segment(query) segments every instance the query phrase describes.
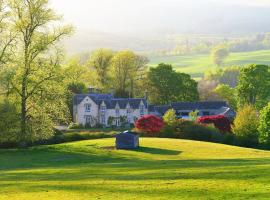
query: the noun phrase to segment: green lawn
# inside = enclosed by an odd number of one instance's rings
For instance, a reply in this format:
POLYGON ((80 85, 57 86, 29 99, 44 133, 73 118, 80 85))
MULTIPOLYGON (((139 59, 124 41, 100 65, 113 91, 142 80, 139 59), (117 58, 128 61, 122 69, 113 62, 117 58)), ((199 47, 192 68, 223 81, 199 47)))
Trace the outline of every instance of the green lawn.
MULTIPOLYGON (((211 70, 216 68, 216 67, 212 62, 210 55, 204 55, 177 56, 169 56, 151 57, 150 60, 150 66, 155 66, 159 63, 168 63, 173 65, 178 71, 190 74, 195 78, 202 77, 203 73, 206 71, 211 70)), ((229 57, 227 59, 224 64, 226 66, 240 65, 253 64, 265 64, 270 65, 270 50, 265 50, 263 51, 246 52, 240 53, 231 53, 229 57)))
POLYGON ((115 150, 111 148, 114 144, 114 139, 104 139, 37 147, 26 150, 0 150, 0 200, 43 200, 47 199, 72 200, 105 199, 118 200, 125 199, 162 199, 166 200, 173 199, 270 199, 270 152, 229 146, 219 144, 182 140, 141 138, 141 148, 135 151, 115 150))

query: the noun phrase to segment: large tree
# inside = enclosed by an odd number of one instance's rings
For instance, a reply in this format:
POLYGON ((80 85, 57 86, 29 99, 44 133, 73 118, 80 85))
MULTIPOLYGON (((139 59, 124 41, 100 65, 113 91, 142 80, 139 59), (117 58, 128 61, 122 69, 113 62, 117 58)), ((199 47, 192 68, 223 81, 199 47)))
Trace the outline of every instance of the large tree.
POLYGON ((96 73, 98 82, 99 83, 99 87, 104 90, 105 88, 106 90, 109 84, 109 69, 111 64, 111 60, 112 60, 114 54, 112 50, 108 49, 97 49, 92 53, 90 57, 89 64, 90 68, 94 69, 96 73))
POLYGON ((137 55, 133 52, 128 50, 124 50, 119 52, 115 54, 112 60, 112 65, 111 72, 112 78, 113 80, 111 85, 114 87, 116 96, 123 97, 133 97, 136 89, 136 93, 140 94, 141 96, 141 87, 139 93, 137 88, 140 87, 140 82, 145 78, 146 70, 147 69, 146 64, 148 63, 148 59, 145 57, 137 55))
POLYGON ((249 65, 249 66, 242 68, 240 72, 239 81, 237 88, 238 102, 240 106, 247 104, 255 105, 257 108, 261 108, 265 106, 268 102, 270 98, 270 69, 268 66, 264 65, 249 65))
POLYGON ((191 79, 189 75, 179 73, 173 70, 172 66, 167 64, 160 64, 155 68, 151 68, 147 75, 148 88, 149 92, 149 99, 151 103, 158 104, 168 104, 173 102, 182 101, 194 101, 198 100, 198 96, 197 83, 191 79))
POLYGON ((21 127, 19 139, 20 143, 25 143, 30 137, 31 133, 37 138, 46 133, 41 129, 52 130, 54 121, 64 116, 60 109, 64 104, 59 96, 62 92, 61 83, 62 78, 59 71, 62 55, 56 45, 63 37, 70 34, 73 29, 69 26, 62 27, 56 25, 60 18, 54 12, 49 6, 48 0, 9 0, 8 3, 11 19, 13 25, 12 29, 16 35, 16 52, 14 52, 15 58, 12 66, 13 69, 9 79, 13 91, 20 103, 21 127))

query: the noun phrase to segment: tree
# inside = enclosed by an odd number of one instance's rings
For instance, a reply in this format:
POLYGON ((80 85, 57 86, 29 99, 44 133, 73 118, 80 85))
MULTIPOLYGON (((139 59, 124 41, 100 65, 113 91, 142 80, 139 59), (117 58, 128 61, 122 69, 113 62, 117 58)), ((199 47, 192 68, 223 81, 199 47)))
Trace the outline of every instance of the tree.
POLYGON ((10 26, 9 17, 10 19, 9 13, 7 9, 7 4, 6 0, 0 0, 0 67, 1 67, 9 61, 11 57, 12 51, 13 46, 14 48, 14 40, 15 36, 10 30, 10 26))
POLYGON ((229 52, 227 47, 223 45, 219 45, 215 47, 212 50, 211 55, 212 53, 212 57, 214 64, 215 64, 219 66, 221 66, 226 58, 229 56, 229 52))
POLYGON ((219 81, 222 85, 223 84, 229 85, 231 88, 235 88, 237 86, 240 72, 240 68, 238 67, 229 67, 223 70, 220 79, 219 77, 219 81))
POLYGON ((89 66, 95 70, 97 75, 97 79, 99 84, 102 89, 106 89, 108 87, 109 81, 109 68, 111 64, 112 59, 114 54, 112 50, 106 49, 97 49, 91 54, 89 62, 89 66))
POLYGON ((115 89, 116 96, 123 97, 127 97, 131 95, 129 90, 131 82, 131 77, 135 75, 136 73, 136 56, 132 51, 124 50, 126 51, 121 51, 119 52, 113 57, 112 62, 112 71, 113 85, 115 89))
POLYGON ((18 140, 18 133, 20 125, 19 123, 20 119, 20 115, 19 114, 18 109, 15 104, 8 102, 6 98, 5 100, 1 101, 0 104, 0 114, 1 112, 0 119, 0 142, 1 144, 6 143, 16 143, 18 140))
POLYGON ((214 92, 218 94, 220 98, 228 102, 228 103, 232 108, 236 110, 237 108, 237 102, 236 89, 232 88, 227 85, 221 84, 219 84, 214 90, 214 92))
POLYGON ((62 56, 56 45, 64 36, 69 35, 72 31, 71 26, 59 27, 52 26, 60 19, 48 6, 48 0, 9 0, 9 8, 12 18, 13 26, 13 30, 16 34, 16 48, 13 72, 9 79, 16 98, 20 100, 20 105, 21 109, 20 116, 21 120, 20 143, 24 145, 25 143, 33 138, 39 138, 51 133, 55 120, 66 118, 61 109, 64 105, 59 95, 63 93, 61 85, 62 78, 60 75, 60 63, 62 56))
POLYGON ((264 107, 267 103, 269 101, 270 95, 270 71, 268 66, 264 65, 249 65, 249 66, 242 68, 240 72, 239 81, 237 88, 238 102, 239 106, 244 106, 242 105, 248 104, 255 105, 255 107, 260 108, 264 107))
POLYGON ((198 115, 199 115, 199 111, 197 110, 195 110, 189 113, 190 120, 191 119, 193 121, 197 121, 198 115))
POLYGON ((167 125, 172 126, 176 126, 177 120, 176 113, 174 109, 172 109, 168 110, 165 114, 164 113, 163 120, 167 125))
POLYGON ((238 111, 236 117, 234 121, 234 124, 232 128, 232 131, 237 138, 240 145, 246 146, 250 147, 255 146, 258 144, 258 135, 259 137, 258 128, 259 124, 258 119, 258 114, 255 108, 251 105, 246 105, 237 110, 238 111))
POLYGON ((135 122, 135 127, 140 131, 148 133, 156 133, 160 132, 163 127, 164 127, 164 123, 163 120, 158 117, 154 115, 147 115, 142 117, 135 122))
POLYGON ((268 105, 261 110, 260 115, 260 122, 258 130, 259 130, 259 139, 260 143, 266 144, 269 145, 270 143, 270 103, 268 103, 268 105))
POLYGON ((194 101, 198 100, 198 96, 197 83, 193 80, 188 75, 174 71, 171 65, 161 63, 155 68, 151 68, 147 74, 147 88, 149 91, 149 99, 151 103, 158 104, 168 104, 173 102, 182 101, 194 101))

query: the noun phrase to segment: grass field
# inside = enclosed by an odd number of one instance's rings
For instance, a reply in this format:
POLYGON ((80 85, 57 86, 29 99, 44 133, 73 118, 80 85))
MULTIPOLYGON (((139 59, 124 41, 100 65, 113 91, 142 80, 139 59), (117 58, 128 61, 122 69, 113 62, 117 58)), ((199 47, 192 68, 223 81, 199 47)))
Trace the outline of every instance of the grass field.
POLYGON ((0 200, 37 200, 57 199, 77 200, 100 199, 120 200, 137 199, 171 199, 269 199, 270 193, 270 152, 242 148, 210 143, 182 140, 166 139, 143 138, 141 142, 141 148, 135 151, 115 150, 111 148, 114 144, 114 139, 102 139, 48 146, 37 147, 26 150, 0 150, 0 200))
MULTIPOLYGON (((216 68, 216 67, 212 62, 210 55, 190 55, 188 56, 173 56, 151 57, 150 60, 150 66, 155 66, 160 63, 168 63, 173 65, 178 71, 190 74, 195 78, 202 77, 205 71, 212 70, 216 68)), ((224 64, 224 66, 242 65, 251 64, 265 64, 270 65, 270 50, 265 50, 263 51, 259 51, 239 53, 231 53, 229 57, 227 59, 224 64)))

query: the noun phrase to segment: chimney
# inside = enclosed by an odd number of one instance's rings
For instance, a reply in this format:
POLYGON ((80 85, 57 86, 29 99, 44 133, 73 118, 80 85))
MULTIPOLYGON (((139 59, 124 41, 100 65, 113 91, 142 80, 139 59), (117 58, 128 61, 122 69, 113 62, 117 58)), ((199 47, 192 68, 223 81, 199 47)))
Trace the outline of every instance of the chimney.
POLYGON ((89 94, 94 94, 95 92, 95 88, 94 87, 90 87, 88 88, 89 94))

